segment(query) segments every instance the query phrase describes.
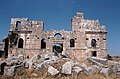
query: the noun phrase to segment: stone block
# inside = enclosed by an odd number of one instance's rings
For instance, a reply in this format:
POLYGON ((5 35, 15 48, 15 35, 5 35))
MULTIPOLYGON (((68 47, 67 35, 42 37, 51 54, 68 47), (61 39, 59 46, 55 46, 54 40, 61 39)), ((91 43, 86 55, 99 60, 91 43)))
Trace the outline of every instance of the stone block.
POLYGON ((4 69, 4 75, 9 76, 14 76, 15 72, 14 74, 15 68, 14 66, 11 67, 7 67, 7 65, 4 69))
POLYGON ((48 73, 49 73, 53 76, 58 74, 60 72, 58 70, 51 66, 49 66, 48 69, 48 73))
POLYGON ((68 61, 70 62, 66 62, 66 63, 62 65, 62 69, 61 73, 68 74, 72 74, 72 66, 74 65, 72 61, 68 61))
POLYGON ((102 74, 107 77, 110 73, 110 69, 108 68, 102 68, 102 71, 101 69, 100 74, 102 74))
POLYGON ((74 66, 76 67, 73 67, 73 72, 77 73, 77 74, 82 71, 84 70, 80 67, 78 66, 74 66))

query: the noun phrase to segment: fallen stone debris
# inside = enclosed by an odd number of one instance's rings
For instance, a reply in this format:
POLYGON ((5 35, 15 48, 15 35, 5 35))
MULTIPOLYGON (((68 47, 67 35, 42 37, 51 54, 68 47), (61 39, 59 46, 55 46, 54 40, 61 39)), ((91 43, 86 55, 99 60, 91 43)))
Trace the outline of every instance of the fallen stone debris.
MULTIPOLYGON (((42 21, 38 21, 30 20, 27 18, 11 18, 11 20, 9 32, 7 37, 3 38, 0 47, 0 76, 8 76, 8 78, 6 79, 9 79, 9 77, 22 76, 23 74, 25 75, 19 79, 27 79, 29 78, 24 78, 24 76, 34 77, 43 76, 43 78, 37 78, 40 79, 50 79, 45 77, 44 78, 43 74, 54 77, 59 76, 59 78, 54 78, 57 79, 61 79, 60 75, 61 76, 81 75, 81 73, 87 76, 91 75, 92 74, 98 73, 105 76, 109 76, 111 73, 118 74, 120 73, 120 65, 119 63, 111 62, 106 59, 101 59, 107 57, 106 37, 107 32, 105 26, 100 24, 99 20, 89 20, 84 18, 84 13, 78 12, 71 19, 71 27, 72 27, 71 31, 65 31, 64 29, 60 30, 53 30, 45 31, 44 28, 44 22, 42 21), (2 60, 1 59, 1 58, 6 58, 2 60), (100 58, 97 57, 102 57, 100 58)), ((109 56, 108 56, 109 59, 111 57, 109 56)), ((70 77, 73 79, 75 78, 70 77)))
MULTIPOLYGON (((66 57, 60 56, 62 57, 56 56, 52 54, 51 55, 46 53, 47 54, 37 55, 33 56, 30 58, 29 59, 24 57, 23 55, 16 56, 10 57, 12 58, 8 58, 4 61, 1 61, 0 64, 0 71, 1 75, 10 76, 15 76, 16 70, 17 69, 21 67, 23 67, 29 70, 29 69, 33 69, 37 70, 45 68, 47 68, 47 71, 46 72, 52 76, 55 76, 59 74, 69 75, 73 75, 71 74, 75 73, 78 75, 78 74, 83 73, 87 75, 89 75, 93 74, 98 73, 106 77, 108 77, 111 73, 115 74, 119 74, 120 76, 120 64, 119 62, 109 61, 106 59, 99 58, 95 57, 88 58, 84 61, 87 61, 91 64, 89 65, 85 64, 87 63, 76 61, 74 60, 66 57), (65 61, 63 62, 65 63, 61 63, 59 62, 64 60, 67 60, 65 61), (56 66, 53 66, 57 64, 61 64, 59 65, 55 67, 56 66), (108 64, 109 63, 111 64, 108 64)), ((36 77, 40 74, 38 74, 33 72, 31 75, 31 76, 36 77)))
POLYGON ((75 64, 71 61, 67 62, 66 63, 62 65, 62 71, 61 72, 65 74, 71 74, 72 72, 72 66, 75 64))
POLYGON ((53 76, 59 73, 59 71, 51 66, 49 66, 48 70, 48 74, 49 73, 53 76))
POLYGON ((105 76, 108 76, 110 73, 110 68, 101 68, 103 69, 99 72, 105 76))

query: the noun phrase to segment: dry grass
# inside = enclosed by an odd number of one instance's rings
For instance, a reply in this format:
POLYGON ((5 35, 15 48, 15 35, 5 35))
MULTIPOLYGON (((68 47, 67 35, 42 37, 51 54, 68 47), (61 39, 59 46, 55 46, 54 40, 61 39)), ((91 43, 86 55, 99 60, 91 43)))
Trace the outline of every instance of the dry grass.
MULTIPOLYGON (((111 74, 107 77, 106 77, 102 75, 98 73, 100 72, 98 72, 94 74, 89 75, 89 76, 83 73, 82 72, 78 74, 74 73, 73 73, 70 75, 65 75, 61 73, 59 73, 59 74, 55 76, 51 76, 47 71, 47 68, 44 67, 40 69, 35 70, 37 69, 33 69, 29 70, 31 69, 20 68, 16 70, 16 72, 15 76, 11 77, 3 76, 0 77, 0 79, 120 79, 120 75, 112 74, 111 74), (35 76, 31 75, 34 73, 37 75, 35 76)), ((56 64, 55 62, 52 66, 60 71, 61 71, 61 66, 66 62, 71 60, 69 59, 63 59, 59 60, 56 64)), ((90 61, 79 61, 80 63, 84 63, 88 66, 90 66, 93 64, 88 62, 90 61)))
POLYGON ((112 62, 113 61, 119 62, 120 60, 120 58, 112 58, 112 62))
POLYGON ((109 77, 104 77, 106 76, 101 75, 98 73, 92 74, 88 76, 83 73, 79 73, 78 75, 74 73, 71 75, 67 75, 61 74, 61 73, 55 76, 51 76, 51 75, 47 73, 47 69, 46 68, 43 68, 38 70, 31 69, 33 70, 30 70, 26 69, 20 71, 22 72, 17 72, 17 73, 14 77, 10 77, 2 76, 0 79, 120 79, 120 75, 111 74, 109 77), (32 73, 36 73, 38 75, 36 77, 32 76, 32 73))
MULTIPOLYGON (((47 71, 47 68, 44 67, 40 69, 35 70, 37 69, 30 69, 32 70, 28 69, 22 68, 16 70, 16 73, 14 77, 10 77, 4 76, 0 77, 0 79, 120 79, 120 75, 111 74, 107 77, 104 76, 98 73, 93 74, 89 75, 89 76, 83 73, 82 72, 78 74, 74 73, 73 73, 70 75, 65 75, 61 73, 57 74, 59 75, 54 76, 50 75, 47 71), (37 76, 33 76, 32 74, 34 73, 38 75, 37 76)), ((61 68, 60 68, 62 65, 63 64, 65 63, 63 62, 68 60, 63 60, 65 61, 62 60, 60 61, 58 61, 60 62, 53 65, 52 66, 56 68, 60 71, 61 68)))

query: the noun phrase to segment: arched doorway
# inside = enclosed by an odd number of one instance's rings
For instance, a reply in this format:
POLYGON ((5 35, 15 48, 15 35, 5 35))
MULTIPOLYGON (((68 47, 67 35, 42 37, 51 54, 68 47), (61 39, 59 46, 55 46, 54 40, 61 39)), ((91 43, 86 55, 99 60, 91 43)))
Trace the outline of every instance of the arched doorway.
POLYGON ((75 40, 74 39, 70 39, 70 47, 75 47, 75 40))
POLYGON ((21 24, 21 22, 19 21, 16 22, 16 27, 19 28, 21 24))
POLYGON ((58 53, 62 53, 63 49, 63 44, 55 43, 53 45, 53 53, 54 51, 55 55, 58 55, 58 53))
POLYGON ((23 48, 23 46, 24 40, 21 38, 20 37, 18 44, 18 48, 23 48))
POLYGON ((46 49, 46 40, 43 38, 41 41, 41 49, 46 49))
POLYGON ((5 62, 1 62, 0 64, 0 68, 1 72, 0 70, 0 75, 3 75, 4 73, 4 67, 8 64, 5 62))
POLYGON ((94 39, 92 39, 91 44, 92 47, 96 48, 97 43, 95 42, 98 42, 94 39))
POLYGON ((5 39, 5 45, 4 49, 5 53, 5 57, 8 57, 8 49, 9 41, 8 37, 6 38, 5 39))

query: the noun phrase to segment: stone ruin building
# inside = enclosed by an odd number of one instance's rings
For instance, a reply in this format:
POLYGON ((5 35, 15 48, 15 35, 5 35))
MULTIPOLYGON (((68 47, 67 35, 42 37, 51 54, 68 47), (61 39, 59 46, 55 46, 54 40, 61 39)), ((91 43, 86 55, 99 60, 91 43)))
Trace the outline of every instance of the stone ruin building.
POLYGON ((8 49, 6 56, 7 55, 11 55, 16 56, 20 54, 23 54, 24 56, 29 58, 30 57, 36 54, 44 53, 48 52, 49 53, 57 52, 58 53, 67 53, 71 55, 72 56, 77 56, 81 58, 85 58, 93 56, 96 57, 105 58, 107 55, 106 40, 106 36, 107 32, 104 26, 100 24, 98 20, 88 20, 84 18, 84 14, 79 12, 72 18, 71 23, 72 27, 72 31, 58 30, 54 30, 44 31, 44 22, 42 21, 31 21, 27 18, 12 18, 11 21, 9 33, 7 40, 6 38, 7 43, 3 45, 9 45, 3 49, 8 49), (9 44, 8 42, 9 40, 9 44))

